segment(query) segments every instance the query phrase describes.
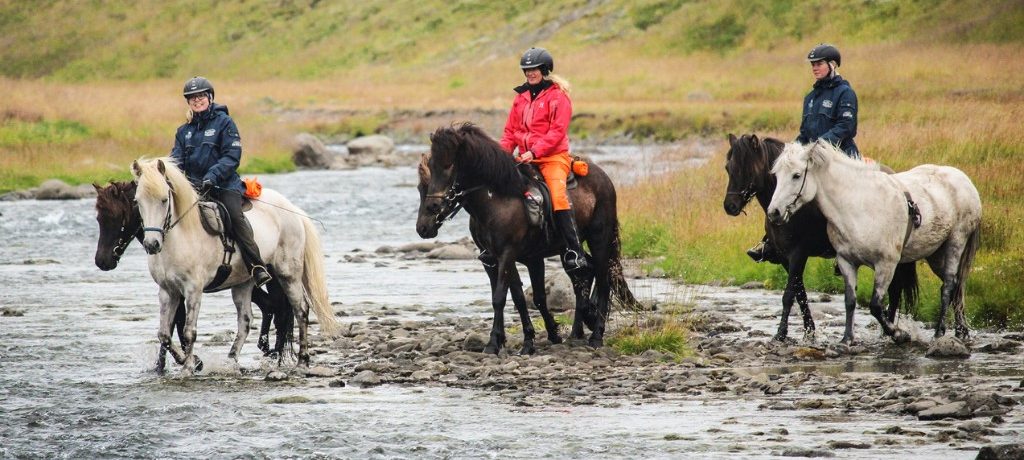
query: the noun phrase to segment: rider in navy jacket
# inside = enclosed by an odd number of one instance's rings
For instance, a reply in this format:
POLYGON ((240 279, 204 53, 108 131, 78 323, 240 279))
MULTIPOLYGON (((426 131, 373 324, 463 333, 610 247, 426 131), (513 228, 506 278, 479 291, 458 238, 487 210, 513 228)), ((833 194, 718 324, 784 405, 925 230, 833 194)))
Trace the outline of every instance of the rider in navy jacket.
POLYGON ((229 115, 227 107, 213 103, 215 93, 212 84, 204 77, 195 77, 186 82, 183 93, 190 110, 190 120, 178 128, 171 156, 200 193, 223 204, 230 217, 230 228, 240 249, 240 253, 257 286, 261 286, 270 281, 271 277, 263 261, 251 227, 242 211, 243 195, 246 189, 237 172, 241 157, 241 141, 237 127, 229 115))
MULTIPOLYGON (((810 143, 822 139, 836 145, 851 158, 860 159, 861 155, 854 141, 857 130, 857 115, 858 107, 856 94, 848 82, 839 75, 836 70, 841 64, 841 56, 837 48, 828 44, 820 44, 812 49, 807 57, 815 80, 812 90, 804 98, 801 126, 796 141, 802 144, 810 143)), ((782 257, 769 242, 766 235, 761 241, 746 252, 756 262, 767 261, 782 264, 782 257)))
POLYGON ((801 127, 795 141, 805 144, 821 139, 836 145, 850 157, 860 159, 860 154, 854 141, 857 131, 857 116, 858 106, 856 94, 848 82, 839 75, 836 69, 840 66, 841 58, 837 49, 831 45, 824 44, 816 47, 809 53, 808 58, 816 79, 812 89, 804 99, 801 127))

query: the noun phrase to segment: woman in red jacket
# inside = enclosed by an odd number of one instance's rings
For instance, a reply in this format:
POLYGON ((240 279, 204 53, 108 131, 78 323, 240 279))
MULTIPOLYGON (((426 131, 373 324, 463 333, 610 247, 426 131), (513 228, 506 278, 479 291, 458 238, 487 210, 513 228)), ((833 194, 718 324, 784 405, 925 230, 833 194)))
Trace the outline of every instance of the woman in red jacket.
POLYGON ((551 195, 555 222, 565 239, 566 249, 562 256, 562 262, 568 272, 587 268, 586 258, 582 250, 580 240, 566 190, 566 182, 571 164, 569 149, 568 130, 572 115, 572 105, 569 96, 570 89, 567 81, 553 73, 554 64, 551 54, 543 48, 531 48, 522 55, 520 66, 526 78, 526 83, 515 88, 516 94, 500 143, 505 150, 512 154, 518 149, 516 160, 521 163, 530 162, 537 166, 544 178, 551 195))

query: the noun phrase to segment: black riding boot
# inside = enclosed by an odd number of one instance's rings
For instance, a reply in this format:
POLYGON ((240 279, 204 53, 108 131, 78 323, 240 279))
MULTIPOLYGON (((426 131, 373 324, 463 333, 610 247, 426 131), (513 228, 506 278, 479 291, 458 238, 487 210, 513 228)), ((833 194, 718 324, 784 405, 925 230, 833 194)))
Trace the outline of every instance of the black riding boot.
POLYGON ((230 217, 234 236, 247 267, 257 287, 261 287, 272 279, 262 259, 257 245, 254 240, 252 229, 241 210, 242 200, 241 195, 237 192, 229 190, 219 190, 218 199, 226 208, 230 217))
POLYGON ((747 255, 756 262, 771 261, 778 259, 776 252, 772 244, 768 240, 767 236, 764 236, 760 242, 753 247, 747 250, 747 255))
POLYGON ((569 272, 581 270, 585 270, 590 268, 582 248, 572 210, 554 211, 554 219, 566 243, 566 249, 562 256, 562 262, 565 269, 569 272))

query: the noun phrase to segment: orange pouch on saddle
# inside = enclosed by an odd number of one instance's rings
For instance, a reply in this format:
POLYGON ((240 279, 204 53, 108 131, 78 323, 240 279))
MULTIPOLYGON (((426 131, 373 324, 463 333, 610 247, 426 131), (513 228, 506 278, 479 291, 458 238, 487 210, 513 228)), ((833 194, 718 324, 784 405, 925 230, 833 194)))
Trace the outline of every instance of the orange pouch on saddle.
POLYGON ((589 167, 587 163, 578 157, 573 157, 571 164, 571 169, 574 174, 581 177, 586 176, 589 172, 589 167))
POLYGON ((249 198, 259 198, 262 192, 262 185, 259 183, 257 178, 246 178, 242 179, 243 184, 244 183, 246 190, 244 195, 249 198))

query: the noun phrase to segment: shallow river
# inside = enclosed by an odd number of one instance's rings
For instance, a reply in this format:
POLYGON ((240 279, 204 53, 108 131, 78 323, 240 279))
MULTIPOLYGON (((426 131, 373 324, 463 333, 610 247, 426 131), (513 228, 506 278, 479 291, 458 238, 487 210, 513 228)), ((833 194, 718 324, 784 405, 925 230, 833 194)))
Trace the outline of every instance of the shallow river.
MULTIPOLYGON (((242 351, 240 373, 226 359, 228 344, 209 339, 235 328, 235 310, 227 293, 206 295, 200 320, 197 352, 207 363, 206 371, 196 377, 180 377, 175 365, 165 378, 150 372, 156 355, 157 290, 148 273, 142 248, 133 243, 115 271, 103 273, 92 264, 98 229, 92 200, 0 202, 0 307, 14 315, 0 317, 0 457, 116 457, 255 458, 306 457, 380 458, 589 458, 772 457, 788 446, 819 446, 831 439, 829 427, 838 427, 853 441, 864 431, 907 421, 900 416, 844 416, 830 423, 814 411, 767 412, 757 407, 765 401, 725 396, 638 405, 525 408, 511 407, 480 391, 427 387, 384 386, 368 389, 265 381, 253 333, 242 351), (780 428, 790 431, 785 443, 769 443, 749 433, 780 428), (310 402, 284 405, 274 398, 303 395, 310 402)), ((417 201, 414 167, 327 172, 301 172, 260 177, 266 187, 277 189, 322 223, 330 298, 339 306, 372 303, 396 307, 420 305, 410 316, 430 318, 434 309, 449 315, 490 317, 486 277, 474 260, 431 263, 404 261, 389 264, 345 263, 343 255, 419 241, 414 229, 417 201)), ((696 296, 701 302, 734 301, 732 314, 751 316, 744 323, 773 332, 778 293, 704 287, 680 287, 668 282, 634 281, 637 294, 649 298, 696 296)), ((974 452, 933 444, 922 450, 895 445, 840 452, 843 457, 877 458, 883 456, 973 458, 974 452)), ((935 372, 923 358, 912 358, 906 369, 879 369, 885 361, 854 362, 835 372, 935 372)), ((442 228, 439 240, 450 241, 468 235, 464 214, 442 228)), ((652 153, 618 149, 607 154, 609 160, 640 154, 649 166, 652 153)), ((878 335, 865 330, 869 315, 858 313, 861 337, 878 335)), ((1020 376, 1019 372, 982 363, 983 368, 1020 376)), ((840 327, 830 326, 829 333, 840 335, 840 327)))

